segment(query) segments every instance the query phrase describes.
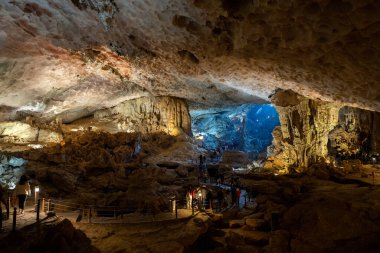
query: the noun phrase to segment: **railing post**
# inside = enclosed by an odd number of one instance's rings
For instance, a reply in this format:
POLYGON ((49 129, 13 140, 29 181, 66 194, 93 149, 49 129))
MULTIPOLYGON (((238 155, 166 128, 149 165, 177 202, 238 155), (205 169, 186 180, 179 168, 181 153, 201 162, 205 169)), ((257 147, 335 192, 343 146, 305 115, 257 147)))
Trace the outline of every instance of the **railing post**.
POLYGON ((51 199, 48 200, 47 210, 48 212, 51 211, 51 199))
POLYGON ((44 211, 45 213, 45 198, 42 198, 42 202, 41 207, 43 208, 41 208, 43 213, 44 211))
POLYGON ((7 219, 9 219, 10 215, 11 202, 11 198, 9 195, 7 202, 6 215, 7 219))
POLYGON ((195 212, 194 211, 194 206, 193 202, 191 203, 192 209, 192 214, 193 216, 195 212))
POLYGON ((37 206, 36 210, 37 214, 36 221, 39 222, 40 218, 40 211, 41 199, 38 199, 37 202, 37 206))
POLYGON ((175 211, 176 219, 178 219, 178 210, 176 200, 174 200, 175 206, 175 211))
POLYGON ((12 227, 12 231, 15 231, 16 229, 16 219, 17 211, 16 207, 14 207, 13 218, 12 227))

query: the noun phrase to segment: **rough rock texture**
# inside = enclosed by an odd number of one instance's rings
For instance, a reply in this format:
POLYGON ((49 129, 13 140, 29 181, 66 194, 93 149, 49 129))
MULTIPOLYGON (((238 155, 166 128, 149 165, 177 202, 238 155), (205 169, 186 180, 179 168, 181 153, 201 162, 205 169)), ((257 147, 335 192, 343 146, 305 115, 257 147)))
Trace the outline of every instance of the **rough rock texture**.
POLYGON ((341 157, 346 156, 356 158, 361 158, 365 159, 365 156, 380 152, 380 145, 379 147, 380 139, 380 114, 376 112, 367 111, 356 108, 344 107, 339 112, 339 123, 329 135, 329 149, 331 155, 341 157))
POLYGON ((338 114, 340 107, 334 104, 318 101, 314 101, 301 96, 290 91, 283 91, 277 93, 272 99, 280 115, 281 129, 281 134, 276 129, 274 136, 274 144, 278 146, 281 135, 281 141, 280 147, 270 148, 270 151, 277 152, 270 154, 273 156, 272 160, 283 160, 285 165, 294 165, 297 167, 306 167, 313 163, 319 162, 321 159, 325 159, 328 155, 328 150, 327 146, 328 140, 328 135, 338 123, 338 114))
POLYGON ((27 161, 21 158, 16 157, 12 156, 8 156, 0 153, 0 184, 8 189, 13 189, 16 185, 19 180, 20 176, 24 174, 25 170, 25 166, 27 161))
POLYGON ((48 222, 44 222, 31 225, 8 235, 0 240, 0 247, 4 253, 7 252, 23 253, 32 252, 47 252, 68 253, 72 252, 85 253, 100 253, 98 249, 91 245, 91 242, 82 231, 74 228, 68 219, 61 220, 58 218, 51 218, 48 222))
POLYGON ((265 102, 276 88, 291 89, 310 98, 344 102, 351 105, 380 110, 379 87, 379 37, 380 3, 376 0, 365 0, 267 1, 198 0, 194 1, 150 0, 133 1, 109 0, 40 0, 3 1, 0 5, 0 103, 2 120, 15 119, 19 111, 52 119, 58 115, 67 122, 92 114, 94 110, 112 107, 123 101, 147 95, 169 95, 187 99, 198 104, 211 105, 248 102, 265 102))
POLYGON ((196 165, 195 161, 199 154, 196 146, 191 143, 191 138, 184 134, 177 136, 173 136, 161 133, 143 135, 138 133, 112 133, 85 130, 81 131, 64 132, 64 140, 58 144, 48 144, 39 149, 33 149, 13 153, 13 156, 22 157, 28 161, 26 166, 15 165, 15 158, 10 162, 10 155, 3 159, 0 169, 4 168, 4 174, 0 170, 1 182, 9 184, 18 180, 17 176, 24 172, 29 178, 33 178, 41 187, 41 192, 45 197, 58 198, 62 197, 69 198, 76 203, 80 203, 103 206, 108 205, 126 207, 129 211, 156 212, 167 210, 169 203, 169 197, 177 196, 179 199, 186 194, 186 186, 198 184, 196 165))
POLYGON ((100 132, 88 131, 78 132, 65 133, 63 142, 59 144, 52 144, 47 146, 42 149, 36 149, 20 153, 21 156, 29 161, 27 172, 30 175, 34 175, 36 179, 42 183, 54 187, 52 193, 62 192, 62 194, 69 193, 74 193, 77 187, 85 180, 89 180, 88 184, 93 184, 94 189, 111 188, 119 183, 115 178, 119 175, 125 175, 125 169, 126 163, 133 161, 140 151, 139 135, 124 133, 112 134, 100 132), (113 177, 109 178, 103 183, 97 182, 94 177, 112 172, 113 177))
POLYGON ((24 144, 29 143, 39 142, 44 143, 58 143, 62 141, 62 134, 58 132, 53 131, 49 129, 40 129, 39 127, 25 123, 17 121, 11 122, 0 122, 0 142, 4 142, 24 144))
POLYGON ((173 135, 179 135, 182 131, 188 134, 191 134, 191 128, 189 110, 185 100, 171 97, 144 97, 123 102, 112 108, 98 111, 95 112, 94 116, 95 120, 104 121, 110 121, 117 126, 117 130, 124 132, 136 132, 149 133, 162 132, 173 135))
MULTIPOLYGON (((242 184, 247 191, 255 194, 255 200, 258 205, 254 213, 244 218, 247 224, 250 217, 257 215, 263 219, 265 225, 259 228, 243 227, 238 232, 245 240, 234 237, 235 246, 239 244, 246 243, 249 235, 258 232, 256 236, 261 234, 266 235, 261 231, 266 231, 269 242, 265 252, 299 253, 304 252, 377 252, 380 245, 378 238, 380 231, 380 218, 379 214, 380 202, 379 188, 372 185, 357 184, 352 181, 345 181, 342 177, 339 183, 306 176, 294 177, 283 176, 269 177, 262 174, 252 174, 240 177, 242 184)), ((327 173, 332 173, 328 169, 327 173)), ((255 242, 253 237, 251 242, 255 242)), ((257 241, 256 245, 260 246, 257 241)))
POLYGON ((161 222, 137 224, 83 224, 77 223, 76 226, 83 231, 91 240, 94 246, 98 248, 102 252, 106 253, 129 252, 141 252, 164 253, 199 252, 196 244, 198 239, 206 233, 210 225, 210 219, 206 214, 200 213, 193 218, 166 222, 161 222))

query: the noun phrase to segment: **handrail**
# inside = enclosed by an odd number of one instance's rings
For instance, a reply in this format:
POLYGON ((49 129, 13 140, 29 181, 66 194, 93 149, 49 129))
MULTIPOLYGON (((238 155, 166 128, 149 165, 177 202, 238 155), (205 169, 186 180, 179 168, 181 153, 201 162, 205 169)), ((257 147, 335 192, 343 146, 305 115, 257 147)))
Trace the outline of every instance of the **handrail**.
MULTIPOLYGON (((148 205, 144 207, 133 208, 126 206, 118 206, 96 205, 85 205, 81 203, 76 203, 72 201, 69 201, 57 199, 42 199, 42 204, 40 198, 37 203, 37 223, 39 220, 39 215, 40 207, 42 211, 56 211, 61 210, 64 212, 69 210, 74 211, 80 211, 77 220, 81 217, 91 223, 93 217, 99 217, 99 213, 103 217, 113 217, 117 219, 121 219, 122 222, 124 222, 123 215, 130 213, 139 213, 144 215, 153 215, 153 221, 163 221, 167 220, 178 219, 178 204, 186 203, 186 200, 168 200, 171 202, 171 206, 169 209, 169 213, 172 213, 174 218, 156 219, 162 212, 154 210, 154 207, 148 205)), ((16 219, 15 207, 14 210, 13 216, 14 222, 13 229, 15 229, 16 219)), ((193 206, 191 215, 190 215, 183 218, 188 218, 195 215, 194 208, 196 206, 193 206)), ((216 186, 222 188, 221 186, 229 186, 226 184, 219 184, 213 186, 216 186)), ((249 190, 244 187, 239 187, 242 189, 249 190)), ((205 204, 208 201, 203 200, 205 204)), ((209 185, 209 182, 204 184, 209 185)), ((148 222, 146 221, 138 221, 141 222, 148 222)), ((105 221, 109 223, 109 220, 105 221)))

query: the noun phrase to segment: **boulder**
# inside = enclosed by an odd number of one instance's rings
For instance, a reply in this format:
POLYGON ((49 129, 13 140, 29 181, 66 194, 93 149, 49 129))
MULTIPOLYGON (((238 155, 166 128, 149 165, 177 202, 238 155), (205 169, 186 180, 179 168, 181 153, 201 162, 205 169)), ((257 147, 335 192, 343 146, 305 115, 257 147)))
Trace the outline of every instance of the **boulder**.
POLYGON ((15 233, 11 233, 0 240, 0 244, 1 252, 12 252, 16 253, 31 252, 48 252, 67 253, 71 252, 94 253, 101 253, 98 249, 91 245, 91 242, 82 231, 74 228, 68 219, 61 220, 58 218, 52 218, 46 224, 42 223, 38 223, 31 225, 19 230, 15 233))
POLYGON ((244 221, 242 220, 230 220, 229 223, 229 227, 232 228, 239 228, 243 226, 244 225, 244 221))
POLYGON ((288 231, 284 230, 276 230, 270 234, 269 244, 267 250, 268 253, 288 253, 290 248, 290 244, 289 246, 290 240, 290 234, 288 231))
POLYGON ((263 227, 265 224, 266 223, 264 219, 259 219, 247 218, 249 219, 245 219, 245 224, 251 227, 256 229, 259 228, 263 227))

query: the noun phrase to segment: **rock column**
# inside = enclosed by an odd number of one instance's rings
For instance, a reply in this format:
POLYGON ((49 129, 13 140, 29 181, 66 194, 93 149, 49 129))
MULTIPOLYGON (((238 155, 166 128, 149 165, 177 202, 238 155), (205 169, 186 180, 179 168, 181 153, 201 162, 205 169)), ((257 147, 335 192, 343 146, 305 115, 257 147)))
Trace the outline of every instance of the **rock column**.
POLYGON ((277 150, 278 154, 268 154, 276 157, 277 162, 285 167, 292 165, 298 168, 306 167, 313 163, 323 160, 328 156, 328 150, 327 146, 329 133, 338 124, 339 112, 340 106, 330 103, 311 100, 290 91, 279 91, 272 97, 272 101, 275 105, 280 117, 280 121, 281 125, 280 129, 281 133, 276 132, 277 137, 281 137, 281 141, 275 138, 277 147, 279 144, 281 147, 272 148, 268 150, 277 150))

